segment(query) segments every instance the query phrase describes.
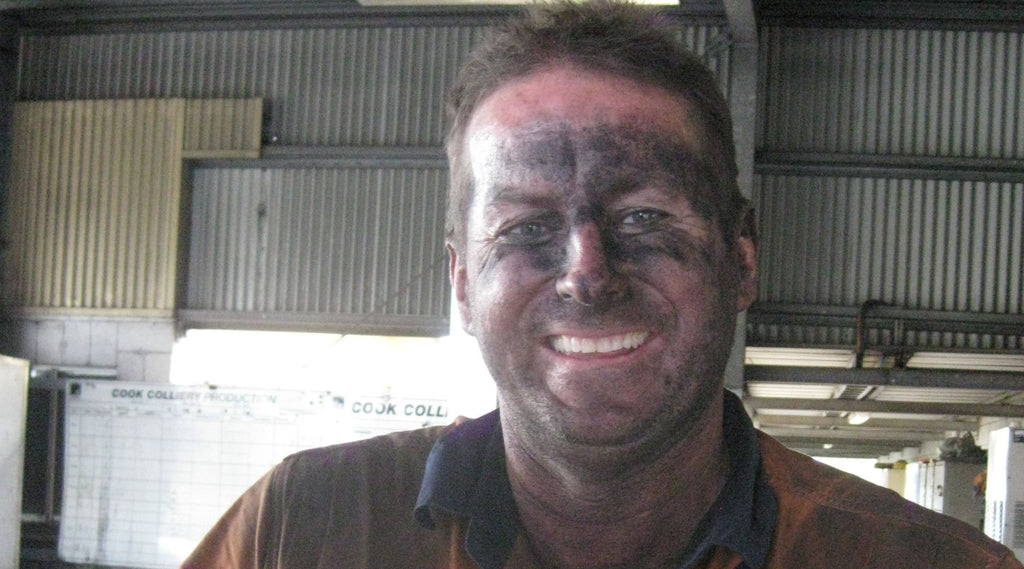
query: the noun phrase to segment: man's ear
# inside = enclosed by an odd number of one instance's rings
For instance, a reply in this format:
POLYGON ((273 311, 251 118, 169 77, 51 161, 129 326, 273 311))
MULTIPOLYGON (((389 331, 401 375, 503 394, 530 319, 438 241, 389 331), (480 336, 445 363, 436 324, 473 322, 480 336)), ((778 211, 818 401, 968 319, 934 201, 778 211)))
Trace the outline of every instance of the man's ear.
POLYGON ((756 297, 758 276, 757 261, 757 232, 755 216, 753 209, 748 207, 744 211, 740 221, 736 238, 736 253, 739 266, 739 280, 737 290, 737 311, 743 311, 750 307, 756 297))
POLYGON ((447 243, 446 248, 449 260, 449 277, 453 292, 454 298, 457 303, 462 328, 468 335, 473 335, 472 326, 472 316, 471 307, 468 299, 467 280, 467 272, 464 260, 458 253, 451 243, 447 243))

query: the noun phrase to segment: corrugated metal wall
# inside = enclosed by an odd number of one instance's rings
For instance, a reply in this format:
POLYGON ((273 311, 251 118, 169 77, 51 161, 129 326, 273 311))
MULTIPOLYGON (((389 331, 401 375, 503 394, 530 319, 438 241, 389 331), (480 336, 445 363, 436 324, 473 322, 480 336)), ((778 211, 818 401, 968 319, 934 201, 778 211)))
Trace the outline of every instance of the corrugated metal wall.
MULTIPOLYGON (((923 310, 1022 313, 1019 272, 1021 184, 969 176, 945 181, 934 175, 837 175, 812 171, 836 156, 854 160, 926 158, 934 164, 957 159, 1018 161, 1024 158, 1024 39, 1020 33, 913 29, 822 29, 770 26, 762 29, 759 154, 770 157, 799 155, 813 167, 806 173, 762 171, 755 181, 762 233, 762 303, 855 307, 870 299, 923 310)), ((21 50, 20 99, 171 97, 267 97, 263 142, 284 147, 358 147, 387 153, 389 148, 437 148, 443 139, 442 96, 467 50, 487 32, 481 24, 434 26, 415 25, 106 33, 27 36, 21 50)), ((275 234, 250 226, 244 231, 266 234, 266 244, 231 239, 199 202, 215 194, 222 178, 235 180, 236 207, 263 199, 277 166, 255 177, 251 168, 222 165, 197 171, 196 204, 191 227, 194 236, 222 241, 191 248, 194 267, 218 267, 214 254, 235 264, 220 271, 226 283, 189 280, 186 310, 198 313, 252 312, 257 320, 273 310, 315 316, 321 311, 351 311, 357 320, 393 286, 355 271, 331 286, 311 287, 302 284, 313 264, 346 267, 324 250, 319 261, 275 265, 276 292, 243 260, 269 257, 254 247, 277 247, 275 234), (327 294, 335 286, 354 296, 342 303, 327 294), (306 306, 279 301, 312 294, 306 306), (371 287, 378 293, 356 302, 371 287)), ((371 172, 430 186, 416 189, 434 195, 444 187, 443 177, 424 176, 418 168, 389 166, 383 163, 356 182, 350 168, 301 168, 288 175, 298 190, 315 187, 350 200, 361 194, 351 184, 370 183, 371 172), (306 182, 331 171, 336 182, 306 182)), ((850 328, 759 327, 754 319, 753 342, 849 343, 850 328)), ((720 26, 696 26, 682 29, 682 38, 705 58, 728 86, 728 47, 720 26)), ((403 240, 369 249, 380 267, 395 267, 400 276, 378 271, 375 278, 403 282, 420 264, 392 259, 443 255, 436 237, 431 251, 413 249, 403 240)), ((447 321, 447 310, 427 293, 413 312, 447 321)), ((959 348, 980 344, 1020 345, 1015 338, 935 340, 959 348)), ((294 223, 323 214, 314 209, 284 208, 278 214, 294 223)), ((419 212, 399 208, 390 225, 403 226, 415 222, 419 212)), ((431 274, 430 281, 409 286, 444 289, 444 274, 431 274)), ((441 210, 432 210, 430 225, 440 228, 441 210)), ((235 212, 240 227, 252 211, 235 212)), ((337 212, 339 224, 352 222, 337 212)), ((193 267, 189 275, 207 274, 193 267)))
POLYGON ((920 309, 960 312, 1021 313, 1024 308, 1024 254, 1024 183, 953 182, 937 180, 764 176, 760 185, 759 219, 764 229, 763 246, 768 253, 787 252, 770 257, 770 269, 761 282, 761 299, 768 302, 788 302, 795 298, 811 304, 856 306, 868 299, 884 299, 892 304, 920 309))
POLYGON ((320 29, 281 29, 97 34, 66 36, 33 36, 25 38, 22 48, 22 72, 19 95, 23 99, 125 98, 158 97, 213 98, 262 97, 268 101, 266 132, 275 144, 305 146, 439 146, 443 135, 443 90, 451 82, 465 53, 484 31, 478 26, 437 28, 412 26, 320 29))
MULTIPOLYGON (((954 313, 1024 314, 1024 183, 803 176, 758 176, 757 202, 762 240, 760 302, 856 308, 868 300, 879 300, 891 306, 919 310, 954 313)), ((971 334, 916 333, 901 337, 878 331, 871 337, 874 345, 901 342, 916 346, 1020 349, 1020 338, 971 334)), ((855 338, 853 327, 830 329, 794 325, 794 329, 767 327, 754 331, 754 341, 771 343, 854 344, 855 338)))
POLYGON ((177 255, 178 214, 181 190, 181 150, 184 127, 184 102, 180 100, 94 101, 17 103, 15 109, 11 182, 4 234, 9 246, 5 266, 4 304, 15 307, 114 309, 169 311, 173 308, 177 255))
POLYGON ((1024 156, 1024 33, 911 29, 815 29, 768 27, 763 30, 761 69, 765 70, 758 147, 766 151, 796 151, 927 156, 1020 159, 1024 156))
POLYGON ((336 328, 339 318, 321 319, 315 315, 346 315, 339 320, 348 328, 377 333, 394 333, 395 322, 404 321, 404 333, 446 334, 448 321, 437 319, 448 307, 447 266, 443 243, 446 170, 439 168, 403 169, 369 168, 283 169, 199 169, 194 174, 193 225, 204 228, 191 236, 186 322, 214 322, 231 317, 227 313, 251 313, 269 322, 302 324, 304 328, 336 328))
POLYGON ((9 248, 4 256, 3 304, 24 309, 149 311, 168 315, 175 305, 184 148, 192 157, 258 156, 262 101, 258 99, 201 101, 178 99, 36 101, 15 104, 14 113, 12 171, 1 229, 9 248))
MULTIPOLYGON (((134 32, 27 36, 22 44, 19 96, 25 99, 60 99, 150 97, 265 97, 263 140, 267 156, 276 148, 316 158, 321 164, 283 167, 272 159, 233 166, 223 161, 196 169, 193 178, 188 280, 179 316, 187 325, 376 331, 386 333, 439 334, 447 330, 449 314, 443 243, 443 198, 447 183, 442 167, 395 165, 395 149, 439 149, 444 136, 443 97, 467 51, 487 33, 482 23, 460 25, 455 19, 450 25, 426 26, 407 21, 391 26, 357 24, 304 28, 134 32), (358 148, 364 169, 337 165, 333 152, 344 154, 358 148)), ((681 28, 681 38, 708 61, 727 85, 728 47, 721 24, 681 28)))
POLYGON ((190 99, 185 101, 185 127, 182 153, 184 158, 258 158, 260 154, 263 99, 257 98, 247 99, 190 99))
MULTIPOLYGON (((8 49, 8 44, 12 42, 7 36, 7 31, 0 22, 0 77, 4 77, 0 81, 0 180, 7 180, 10 156, 10 139, 11 119, 13 115, 13 105, 15 94, 15 85, 13 80, 17 75, 17 62, 16 51, 8 49)), ((6 186, 0 182, 0 203, 2 203, 7 192, 6 186)))
MULTIPOLYGON (((768 27, 763 30, 758 173, 754 187, 762 238, 760 302, 766 305, 855 308, 872 299, 904 309, 946 313, 951 322, 961 314, 1024 315, 1023 251, 1024 243, 1024 33, 904 29, 818 29, 768 27)), ((953 348, 1021 349, 1021 335, 875 329, 870 332, 869 342, 953 348)), ((777 318, 769 323, 755 315, 749 330, 751 344, 854 344, 854 326, 816 326, 794 319, 789 325, 777 318)))
MULTIPOLYGON (((19 93, 21 99, 144 98, 156 97, 215 98, 262 97, 268 101, 267 132, 273 144, 303 146, 440 146, 444 133, 443 98, 468 50, 484 36, 487 28, 477 25, 444 27, 407 26, 129 33, 25 37, 22 48, 19 93)), ((720 26, 695 26, 682 29, 683 41, 702 54, 711 41, 724 37, 720 26)), ((707 62, 726 78, 727 52, 714 52, 707 62)))

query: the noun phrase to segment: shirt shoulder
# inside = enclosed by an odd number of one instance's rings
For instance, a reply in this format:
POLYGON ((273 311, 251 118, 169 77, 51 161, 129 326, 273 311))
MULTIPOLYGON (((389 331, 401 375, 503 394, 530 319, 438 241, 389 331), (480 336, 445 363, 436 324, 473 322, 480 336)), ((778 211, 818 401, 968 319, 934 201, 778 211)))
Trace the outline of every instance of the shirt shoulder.
POLYGON ((897 493, 822 464, 804 455, 787 449, 770 437, 758 432, 767 479, 778 500, 779 512, 767 569, 790 567, 819 568, 893 569, 1016 568, 1022 567, 1007 548, 984 535, 981 531, 953 518, 936 513, 904 499, 897 493))
POLYGON ((441 532, 430 532, 419 527, 412 516, 427 456, 445 427, 437 427, 390 434, 353 442, 302 451, 287 457, 242 495, 205 537, 184 565, 189 569, 221 568, 228 569, 294 569, 311 567, 357 569, 398 567, 408 562, 431 561, 444 557, 448 544, 441 532))
POLYGON ((376 481, 390 485, 412 482, 418 487, 426 459, 432 447, 447 427, 432 427, 423 429, 391 433, 362 440, 304 450, 288 456, 271 471, 272 481, 283 492, 307 491, 314 488, 331 487, 339 481, 365 479, 367 474, 392 473, 389 477, 372 476, 376 481))

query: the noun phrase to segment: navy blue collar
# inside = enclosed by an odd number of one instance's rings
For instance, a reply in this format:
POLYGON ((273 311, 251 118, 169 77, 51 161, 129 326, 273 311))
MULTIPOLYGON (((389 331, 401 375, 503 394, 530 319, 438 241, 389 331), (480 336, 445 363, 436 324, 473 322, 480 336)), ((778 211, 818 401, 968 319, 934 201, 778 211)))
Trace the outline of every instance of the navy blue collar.
MULTIPOLYGON (((520 530, 519 518, 505 468, 504 450, 498 412, 494 412, 455 427, 437 442, 429 455, 415 511, 416 518, 423 527, 434 528, 434 515, 449 515, 469 518, 469 525, 466 540, 467 553, 484 569, 500 569, 508 559, 520 530)), ((705 516, 677 566, 681 568, 690 567, 708 557, 715 547, 723 547, 740 555, 748 569, 761 569, 768 555, 778 507, 776 498, 768 486, 763 472, 759 447, 753 427, 737 396, 725 392, 724 435, 730 455, 731 473, 713 506, 705 516)))
POLYGON ((689 568, 708 557, 717 545, 740 555, 747 569, 761 569, 765 564, 770 548, 778 510, 778 502, 764 475, 760 450, 755 430, 738 397, 727 391, 724 398, 723 436, 729 453, 731 472, 720 494, 698 527, 678 567, 689 568))
POLYGON ((416 518, 422 526, 433 529, 435 515, 467 517, 469 521, 466 540, 467 551, 482 569, 499 569, 503 567, 515 544, 520 527, 517 510, 507 474, 502 433, 498 412, 493 412, 453 428, 437 441, 429 454, 415 511, 416 518))

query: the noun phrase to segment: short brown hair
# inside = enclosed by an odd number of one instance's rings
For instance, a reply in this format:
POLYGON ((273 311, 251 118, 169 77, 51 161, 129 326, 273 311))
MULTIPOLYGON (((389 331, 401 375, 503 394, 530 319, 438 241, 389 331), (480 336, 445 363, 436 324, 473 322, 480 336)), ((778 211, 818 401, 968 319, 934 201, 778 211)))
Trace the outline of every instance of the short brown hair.
POLYGON ((724 195, 711 201, 714 211, 706 212, 717 221, 724 236, 730 236, 748 203, 738 189, 731 119, 727 105, 710 70, 678 41, 668 19, 653 9, 616 0, 596 0, 580 3, 564 0, 557 3, 532 5, 521 17, 511 20, 499 28, 468 57, 449 95, 448 106, 450 124, 446 144, 450 170, 450 186, 446 228, 447 240, 460 251, 463 247, 467 212, 473 191, 471 175, 465 156, 464 137, 472 114, 484 99, 508 82, 555 64, 564 64, 614 75, 659 87, 681 96, 690 103, 697 121, 705 130, 709 162, 716 184, 724 195))

